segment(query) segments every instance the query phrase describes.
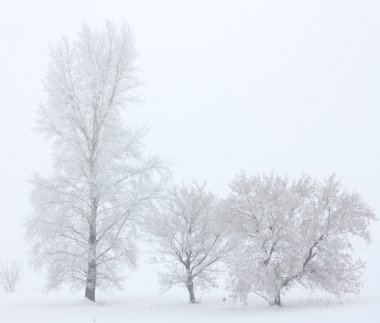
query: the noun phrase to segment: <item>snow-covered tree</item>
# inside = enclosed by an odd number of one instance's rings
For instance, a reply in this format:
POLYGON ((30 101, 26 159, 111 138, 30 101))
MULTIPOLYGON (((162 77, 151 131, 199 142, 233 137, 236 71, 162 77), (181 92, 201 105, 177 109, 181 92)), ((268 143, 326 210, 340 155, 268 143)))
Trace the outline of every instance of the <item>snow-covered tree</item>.
POLYGON ((40 107, 37 129, 54 143, 52 172, 47 178, 35 174, 31 180, 33 187, 31 198, 35 213, 27 219, 27 240, 32 243, 33 260, 36 267, 46 269, 48 274, 48 287, 54 288, 66 283, 74 287, 85 287, 85 296, 95 302, 95 287, 120 287, 120 266, 135 264, 134 218, 158 195, 164 182, 165 169, 158 158, 145 156, 141 140, 146 130, 125 125, 122 118, 127 103, 135 99, 135 89, 139 84, 136 76, 134 39, 130 29, 125 25, 119 28, 108 21, 102 31, 94 31, 84 24, 77 40, 69 40, 64 37, 51 47, 49 68, 44 84, 48 100, 40 107))
POLYGON ((354 259, 351 254, 352 248, 350 242, 351 236, 358 236, 370 242, 368 226, 375 217, 373 212, 362 199, 359 194, 346 192, 333 175, 323 183, 312 180, 309 176, 304 176, 294 182, 276 175, 248 177, 242 173, 232 182, 230 195, 224 203, 226 219, 231 225, 235 240, 239 240, 239 247, 235 250, 233 258, 229 260, 230 272, 229 285, 235 297, 245 300, 250 292, 264 297, 270 304, 281 305, 281 295, 297 282, 310 288, 318 288, 336 294, 358 292, 361 285, 360 278, 364 264, 359 260, 354 259))
POLYGON ((5 292, 9 293, 14 291, 17 284, 19 284, 21 280, 21 274, 22 272, 20 263, 16 261, 7 261, 1 264, 0 265, 0 286, 5 292))
POLYGON ((218 200, 213 194, 207 191, 204 185, 195 184, 176 186, 167 194, 166 199, 162 200, 149 223, 148 229, 156 241, 156 251, 158 255, 157 260, 166 263, 166 271, 160 274, 160 280, 164 291, 177 284, 183 284, 188 290, 191 304, 196 302, 194 288, 205 289, 215 286, 215 279, 219 269, 219 262, 223 260, 230 249, 229 244, 224 238, 219 225, 218 200))

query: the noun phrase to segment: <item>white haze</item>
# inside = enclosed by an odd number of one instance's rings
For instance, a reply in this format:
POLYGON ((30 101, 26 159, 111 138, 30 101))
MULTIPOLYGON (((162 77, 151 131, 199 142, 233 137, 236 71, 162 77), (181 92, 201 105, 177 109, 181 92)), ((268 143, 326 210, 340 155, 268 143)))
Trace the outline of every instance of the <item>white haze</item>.
MULTIPOLYGON (((30 186, 26 180, 35 171, 47 175, 51 160, 49 143, 32 131, 36 111, 45 96, 41 82, 47 69, 48 46, 62 34, 74 38, 83 21, 95 29, 102 27, 106 18, 118 23, 127 21, 135 31, 136 45, 141 54, 138 61, 144 86, 140 89, 142 105, 132 104, 126 114, 127 122, 147 123, 151 130, 146 140, 147 150, 171 162, 176 179, 206 181, 210 189, 222 196, 228 191, 228 183, 241 168, 251 175, 274 171, 292 178, 305 172, 321 180, 334 171, 348 189, 358 191, 377 214, 380 209, 379 189, 380 177, 380 62, 380 4, 377 0, 273 1, 112 1, 40 1, 10 1, 0 0, 0 109, 1 113, 0 140, 0 260, 12 258, 26 260, 22 225, 26 215, 30 213, 29 196, 30 186)), ((373 225, 374 248, 379 245, 380 228, 378 222, 373 225)), ((379 263, 369 263, 370 268, 379 270, 379 263)), ((150 279, 155 281, 154 270, 146 270, 153 275, 150 279)))

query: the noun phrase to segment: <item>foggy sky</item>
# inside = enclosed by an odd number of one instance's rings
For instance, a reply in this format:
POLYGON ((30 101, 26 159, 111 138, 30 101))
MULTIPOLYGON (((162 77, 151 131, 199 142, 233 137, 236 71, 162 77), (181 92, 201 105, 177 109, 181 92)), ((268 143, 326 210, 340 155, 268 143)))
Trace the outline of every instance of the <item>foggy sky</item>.
POLYGON ((21 257, 24 247, 21 224, 31 211, 28 193, 31 187, 26 181, 33 171, 48 175, 51 160, 49 143, 32 131, 36 110, 45 97, 41 81, 47 69, 48 45, 63 34, 74 38, 83 21, 93 28, 102 28, 105 18, 117 23, 128 22, 134 30, 137 49, 141 54, 137 62, 144 85, 139 91, 144 102, 140 105, 131 105, 125 115, 127 123, 147 123, 151 129, 146 141, 147 150, 171 162, 176 179, 206 181, 210 188, 222 196, 228 191, 227 183, 242 169, 251 174, 274 171, 292 177, 305 173, 321 179, 335 171, 349 190, 359 191, 373 208, 380 210, 379 192, 380 174, 380 44, 380 3, 376 1, 193 1, 10 1, 0 0, 0 107, 1 111, 0 144, 1 161, 0 178, 0 258, 21 257))

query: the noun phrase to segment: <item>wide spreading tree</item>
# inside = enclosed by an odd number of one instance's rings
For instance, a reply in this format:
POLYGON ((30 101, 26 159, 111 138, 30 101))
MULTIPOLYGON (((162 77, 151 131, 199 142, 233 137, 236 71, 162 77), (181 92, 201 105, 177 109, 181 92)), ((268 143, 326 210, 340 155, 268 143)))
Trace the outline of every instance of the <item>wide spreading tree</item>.
POLYGON ((230 273, 229 286, 235 297, 245 300, 250 293, 260 295, 272 304, 281 305, 281 295, 295 285, 297 282, 310 288, 318 288, 336 294, 358 292, 361 285, 361 275, 364 264, 360 259, 354 259, 351 253, 352 249, 351 240, 354 235, 370 242, 369 224, 376 217, 358 193, 350 193, 342 189, 341 183, 332 176, 322 183, 305 176, 293 181, 273 174, 249 177, 241 173, 231 184, 231 193, 224 203, 225 220, 231 227, 231 239, 238 243, 238 247, 229 261, 230 273))

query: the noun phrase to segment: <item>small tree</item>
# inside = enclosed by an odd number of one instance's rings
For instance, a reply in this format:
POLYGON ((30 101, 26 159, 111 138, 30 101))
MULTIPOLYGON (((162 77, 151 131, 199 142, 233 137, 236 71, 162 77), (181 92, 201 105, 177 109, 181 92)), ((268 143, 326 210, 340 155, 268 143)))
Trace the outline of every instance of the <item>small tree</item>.
POLYGON ((16 285, 20 283, 22 270, 21 269, 21 265, 16 261, 8 261, 6 262, 1 264, 0 267, 0 285, 3 290, 8 293, 14 291, 16 286, 16 285))
POLYGON ((340 183, 333 175, 324 183, 319 183, 306 176, 292 182, 285 178, 273 175, 250 177, 240 174, 231 185, 231 193, 225 204, 229 220, 240 243, 230 263, 230 287, 236 297, 245 300, 250 292, 261 296, 273 305, 281 305, 281 295, 297 282, 310 288, 319 288, 335 294, 358 292, 361 284, 360 279, 364 264, 359 260, 355 260, 350 253, 352 249, 350 242, 351 236, 359 236, 369 242, 370 238, 368 227, 375 215, 358 194, 343 191, 340 183))
POLYGON ((85 288, 85 297, 95 302, 96 286, 121 288, 121 266, 135 266, 135 220, 153 199, 157 197, 165 180, 162 173, 165 169, 159 159, 145 155, 142 142, 145 130, 124 125, 122 116, 127 104, 135 98, 135 89, 138 84, 134 63, 136 56, 133 34, 127 26, 117 27, 107 21, 104 30, 94 32, 85 24, 76 40, 61 39, 51 48, 49 69, 44 83, 48 101, 39 109, 38 130, 53 141, 54 147, 53 153, 54 159, 52 174, 46 178, 35 174, 31 180, 33 187, 31 197, 34 213, 27 220, 27 238, 32 244, 33 261, 36 267, 46 269, 48 274, 48 287, 55 288, 64 284, 85 288))
POLYGON ((206 191, 205 186, 194 183, 193 185, 175 187, 168 193, 168 197, 160 204, 154 217, 150 220, 148 229, 156 239, 159 258, 167 264, 165 272, 160 274, 160 281, 164 289, 168 289, 177 284, 184 284, 188 290, 191 303, 195 303, 196 299, 194 289, 197 287, 203 289, 214 286, 219 262, 224 259, 229 249, 229 244, 222 235, 218 223, 218 217, 217 198, 211 193, 206 191))

